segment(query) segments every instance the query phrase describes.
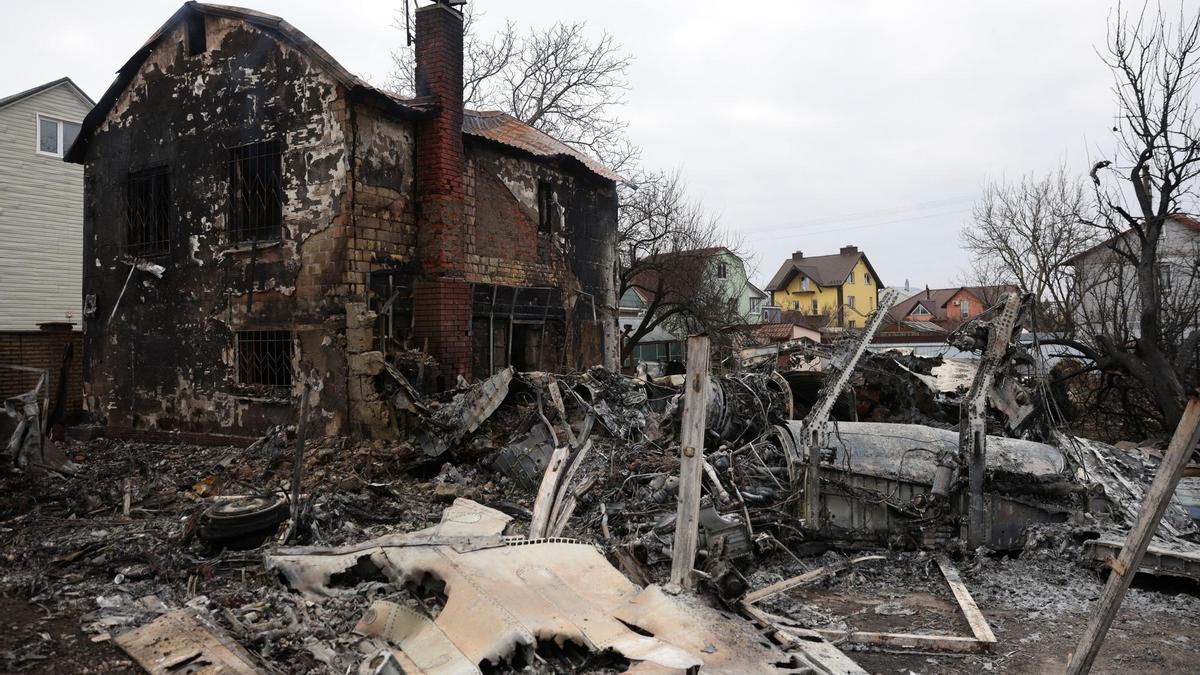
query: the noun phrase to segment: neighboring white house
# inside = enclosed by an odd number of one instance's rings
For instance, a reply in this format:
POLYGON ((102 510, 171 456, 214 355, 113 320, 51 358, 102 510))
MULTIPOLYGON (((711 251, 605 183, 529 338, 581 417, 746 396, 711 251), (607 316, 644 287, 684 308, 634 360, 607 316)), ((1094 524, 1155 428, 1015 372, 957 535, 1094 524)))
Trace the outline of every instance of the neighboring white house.
MULTIPOLYGON (((1071 257, 1067 262, 1075 267, 1082 300, 1075 309, 1077 323, 1091 335, 1107 335, 1120 341, 1140 334, 1137 274, 1134 265, 1114 248, 1137 255, 1141 241, 1131 229, 1071 257)), ((1178 213, 1165 221, 1158 247, 1158 270, 1161 318, 1166 328, 1187 333, 1200 327, 1200 241, 1200 220, 1178 213)))
POLYGON ((40 323, 71 321, 79 325, 81 318, 82 274, 83 166, 62 161, 65 151, 75 139, 80 123, 95 103, 67 77, 0 99, 0 331, 37 330, 40 323))

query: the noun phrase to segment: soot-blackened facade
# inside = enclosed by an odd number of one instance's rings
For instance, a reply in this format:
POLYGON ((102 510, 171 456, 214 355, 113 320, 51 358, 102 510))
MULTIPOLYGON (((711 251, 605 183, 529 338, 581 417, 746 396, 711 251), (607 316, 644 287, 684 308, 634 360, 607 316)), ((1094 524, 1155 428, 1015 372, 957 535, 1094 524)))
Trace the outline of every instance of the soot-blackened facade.
POLYGON ((187 3, 132 57, 87 120, 67 159, 85 165, 85 402, 94 417, 114 433, 175 433, 202 438, 256 436, 271 425, 294 422, 299 396, 308 391, 311 422, 327 432, 387 436, 398 431, 387 397, 390 363, 425 388, 443 388, 512 366, 522 369, 575 369, 616 360, 614 279, 617 175, 505 114, 464 110, 461 101, 462 16, 444 3, 416 10, 417 98, 399 99, 354 77, 307 37, 280 19, 247 10, 187 3))

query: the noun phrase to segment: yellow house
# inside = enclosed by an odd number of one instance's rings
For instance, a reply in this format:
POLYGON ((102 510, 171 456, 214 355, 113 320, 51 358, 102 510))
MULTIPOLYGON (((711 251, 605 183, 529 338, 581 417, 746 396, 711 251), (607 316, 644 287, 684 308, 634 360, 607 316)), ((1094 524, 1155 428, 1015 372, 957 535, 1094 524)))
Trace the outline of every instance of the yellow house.
POLYGON ((771 304, 785 311, 799 312, 804 315, 828 317, 828 326, 844 328, 862 327, 877 305, 879 290, 883 285, 866 256, 855 246, 845 246, 835 255, 805 257, 802 251, 798 251, 785 261, 765 289, 771 295, 771 304))

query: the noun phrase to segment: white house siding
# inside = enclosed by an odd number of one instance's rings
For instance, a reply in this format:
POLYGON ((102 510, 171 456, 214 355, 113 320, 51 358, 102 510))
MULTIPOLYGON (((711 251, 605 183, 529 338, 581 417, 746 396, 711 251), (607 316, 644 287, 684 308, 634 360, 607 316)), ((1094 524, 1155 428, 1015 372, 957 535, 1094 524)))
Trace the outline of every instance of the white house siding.
MULTIPOLYGON (((1076 308, 1076 320, 1095 334, 1114 333, 1117 338, 1134 337, 1140 333, 1137 275, 1135 267, 1106 247, 1089 252, 1075 261, 1079 280, 1085 289, 1080 306, 1076 308), (1122 311, 1126 312, 1121 322, 1116 321, 1122 311)), ((1200 282, 1195 276, 1200 254, 1200 233, 1169 219, 1165 225, 1159 242, 1158 257, 1162 268, 1169 267, 1172 281, 1162 289, 1164 306, 1188 306, 1192 303, 1184 298, 1176 298, 1175 294, 1191 295, 1200 282)), ((1139 240, 1127 231, 1122 246, 1133 252, 1139 251, 1139 240)))
POLYGON ((37 330, 37 323, 69 320, 81 325, 83 168, 36 152, 37 114, 80 123, 90 107, 64 83, 0 108, 0 330, 37 330))

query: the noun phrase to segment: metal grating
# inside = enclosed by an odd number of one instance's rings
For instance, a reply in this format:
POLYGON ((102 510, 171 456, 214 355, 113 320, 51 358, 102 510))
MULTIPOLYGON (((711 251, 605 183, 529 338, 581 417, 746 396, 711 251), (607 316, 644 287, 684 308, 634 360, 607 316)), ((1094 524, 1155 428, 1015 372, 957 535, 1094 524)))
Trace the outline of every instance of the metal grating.
POLYGON ((279 142, 273 140, 232 148, 230 152, 230 165, 231 171, 229 229, 230 237, 235 243, 251 241, 279 239, 282 231, 282 180, 279 142))
POLYGON ((293 379, 292 362, 294 348, 292 331, 283 330, 245 330, 237 332, 236 344, 237 348, 237 373, 238 383, 243 385, 285 389, 291 387, 293 379))
POLYGON ((148 256, 169 252, 169 216, 170 190, 169 171, 163 167, 130 174, 127 187, 128 193, 126 237, 123 251, 133 256, 148 256))

